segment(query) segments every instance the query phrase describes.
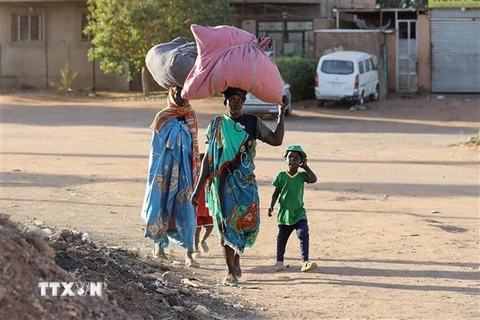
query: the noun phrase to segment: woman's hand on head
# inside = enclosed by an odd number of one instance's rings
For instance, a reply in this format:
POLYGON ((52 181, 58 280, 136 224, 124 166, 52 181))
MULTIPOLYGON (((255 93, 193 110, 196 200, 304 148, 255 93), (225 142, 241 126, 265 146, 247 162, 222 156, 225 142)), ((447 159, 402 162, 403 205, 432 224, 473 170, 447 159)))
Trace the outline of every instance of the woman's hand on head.
POLYGON ((289 100, 287 96, 285 95, 282 96, 282 101, 280 105, 279 103, 280 110, 282 113, 286 111, 285 110, 289 104, 289 100))

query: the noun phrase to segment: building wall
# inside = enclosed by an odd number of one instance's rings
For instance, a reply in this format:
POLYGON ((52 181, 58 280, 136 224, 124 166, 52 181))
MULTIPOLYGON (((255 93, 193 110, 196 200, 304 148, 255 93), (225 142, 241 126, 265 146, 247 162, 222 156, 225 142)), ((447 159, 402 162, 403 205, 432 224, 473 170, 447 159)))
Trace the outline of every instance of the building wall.
POLYGON ((327 19, 333 19, 335 16, 333 9, 373 9, 376 4, 376 0, 332 0, 294 1, 290 0, 280 1, 230 0, 230 2, 236 9, 236 19, 241 22, 248 19, 259 20, 274 20, 281 19, 292 20, 327 19))
POLYGON ((387 49, 387 71, 388 75, 387 80, 387 86, 388 92, 397 92, 396 79, 396 75, 397 77, 396 70, 397 58, 396 37, 396 33, 392 33, 385 36, 385 41, 387 49))
POLYGON ((431 88, 431 51, 430 28, 430 21, 428 15, 418 15, 417 21, 418 27, 417 26, 418 34, 417 40, 418 42, 418 70, 417 70, 419 78, 418 77, 419 92, 430 92, 431 88))
POLYGON ((246 31, 252 33, 250 34, 256 35, 257 32, 256 23, 258 21, 254 20, 243 20, 241 23, 241 28, 246 31))
MULTIPOLYGON (((330 29, 335 28, 335 20, 333 19, 321 18, 315 18, 317 19, 313 19, 313 30, 317 30, 330 29)), ((242 20, 241 23, 241 27, 242 29, 255 35, 257 32, 256 23, 257 25, 257 20, 242 20)))
POLYGON ((349 8, 362 9, 375 8, 376 2, 376 0, 334 0, 329 2, 332 7, 333 5, 337 8, 343 8, 347 9, 349 8))
POLYGON ((235 4, 235 17, 239 22, 250 19, 254 20, 273 21, 279 20, 283 21, 300 20, 300 21, 309 20, 320 17, 326 17, 327 13, 327 6, 321 4, 317 2, 309 4, 301 3, 291 1, 287 4, 271 3, 266 2, 257 4, 249 2, 244 2, 235 4))
MULTIPOLYGON (((93 85, 93 77, 94 73, 96 90, 129 90, 128 76, 106 75, 100 70, 97 62, 94 66, 86 57, 91 43, 81 41, 81 11, 86 12, 86 0, 53 0, 49 1, 33 0, 28 2, 11 0, 2 0, 0 4, 0 88, 11 87, 28 87, 45 88, 47 80, 51 88, 57 87, 60 81, 60 71, 68 64, 71 71, 79 73, 73 88, 81 90, 90 90, 93 85), (28 7, 33 7, 35 12, 41 13, 44 20, 43 41, 20 43, 11 41, 11 15, 17 13, 28 12, 28 7)), ((381 60, 380 44, 385 43, 387 47, 387 85, 384 89, 383 70, 379 70, 381 81, 381 94, 385 93, 387 88, 390 93, 396 90, 396 45, 395 34, 363 33, 342 33, 322 34, 312 31, 335 28, 335 21, 332 8, 374 8, 376 0, 346 0, 276 1, 230 0, 237 8, 237 25, 253 34, 257 34, 257 22, 261 20, 283 20, 282 12, 287 12, 285 20, 313 20, 313 30, 308 32, 308 42, 307 56, 318 59, 325 50, 340 46, 347 50, 358 50, 372 53, 381 60), (282 10, 271 10, 273 8, 282 10)), ((431 67, 430 46, 430 27, 428 15, 418 15, 418 69, 420 90, 430 90, 431 67)))
POLYGON ((313 22, 313 26, 314 30, 332 29, 335 28, 335 19, 321 18, 319 19, 314 19, 313 22))
POLYGON ((294 3, 301 4, 316 4, 327 5, 328 7, 345 8, 374 8, 376 4, 376 0, 302 0, 298 1, 286 0, 277 0, 273 1, 257 0, 247 0, 249 1, 241 0, 230 0, 229 2, 232 4, 240 4, 248 2, 250 4, 263 4, 270 3, 283 5, 281 4, 290 4, 294 3))
MULTIPOLYGON (((382 50, 382 46, 385 42, 385 34, 378 32, 350 32, 347 30, 336 32, 338 31, 327 32, 315 32, 315 58, 319 59, 322 55, 330 50, 360 51, 368 53, 376 57, 376 62, 378 66, 378 73, 380 85, 380 96, 384 97, 387 91, 386 92, 384 77, 384 66, 382 50)), ((388 73, 388 78, 391 76, 388 73)))
POLYGON ((48 2, 38 3, 0 3, 0 19, 1 23, 0 38, 0 87, 5 88, 19 87, 30 88, 47 88, 47 82, 49 88, 58 88, 60 81, 60 71, 68 66, 71 72, 77 72, 77 77, 73 85, 73 89, 88 90, 93 87, 93 76, 95 72, 95 86, 97 90, 129 90, 127 76, 105 75, 99 68, 97 63, 94 72, 92 63, 87 60, 87 54, 91 42, 81 40, 81 13, 87 11, 85 2, 73 1, 52 3, 48 2), (42 41, 18 42, 13 42, 11 38, 12 28, 11 20, 13 14, 28 14, 28 6, 35 13, 41 14, 42 20, 42 41))

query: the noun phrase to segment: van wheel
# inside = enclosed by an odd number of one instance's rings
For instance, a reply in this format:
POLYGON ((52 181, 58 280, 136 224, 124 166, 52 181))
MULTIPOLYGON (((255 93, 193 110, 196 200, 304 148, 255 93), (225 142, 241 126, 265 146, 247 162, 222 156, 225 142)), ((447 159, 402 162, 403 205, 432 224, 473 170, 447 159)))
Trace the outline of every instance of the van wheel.
POLYGON ((374 92, 369 96, 370 101, 375 101, 379 99, 379 86, 377 83, 377 85, 374 92))
POLYGON ((364 102, 364 96, 363 98, 364 93, 362 92, 357 98, 356 103, 361 106, 363 106, 364 102))

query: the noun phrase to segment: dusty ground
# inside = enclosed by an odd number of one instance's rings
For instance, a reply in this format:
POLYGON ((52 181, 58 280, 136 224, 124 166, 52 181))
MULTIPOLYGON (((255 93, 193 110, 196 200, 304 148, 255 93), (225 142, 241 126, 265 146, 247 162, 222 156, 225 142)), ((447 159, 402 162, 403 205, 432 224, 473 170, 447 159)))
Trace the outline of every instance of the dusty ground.
POLYGON ((185 320, 228 319, 222 314, 227 314, 246 319, 255 317, 245 306, 233 305, 220 298, 215 298, 214 289, 196 278, 185 274, 182 269, 169 266, 167 261, 158 259, 154 260, 142 257, 135 251, 125 250, 116 246, 104 246, 90 241, 87 234, 72 230, 65 229, 53 230, 36 225, 23 226, 10 220, 6 214, 0 214, 0 301, 0 313, 3 319, 41 319, 46 320, 67 319, 71 320, 92 319, 110 320, 171 319, 185 320), (49 281, 75 282, 71 287, 72 292, 83 290, 81 296, 65 296, 63 288, 59 288, 56 296, 52 296, 52 289, 46 289, 46 296, 40 295, 39 281, 49 281), (90 296, 91 292, 88 286, 91 282, 102 283, 101 296, 90 296))
MULTIPOLYGON (((169 256, 163 263, 179 273, 200 279, 207 286, 206 293, 236 307, 215 310, 230 318, 236 308, 235 317, 252 318, 251 313, 241 313, 242 305, 258 319, 363 319, 474 319, 480 317, 479 198, 479 151, 471 148, 450 146, 468 139, 479 131, 479 97, 447 96, 440 100, 433 96, 395 97, 368 105, 368 110, 350 112, 347 106, 316 107, 314 102, 297 103, 294 115, 287 120, 287 130, 283 148, 259 144, 256 161, 263 211, 261 232, 254 248, 247 250, 243 262, 244 275, 239 287, 223 287, 218 284, 224 274, 218 236, 209 238, 211 251, 198 259, 203 268, 193 271, 176 266, 182 251, 175 246, 168 250, 169 256), (274 273, 276 228, 275 219, 265 216, 272 189, 270 183, 276 173, 284 168, 281 157, 284 145, 300 142, 309 155, 309 163, 319 178, 318 184, 307 186, 305 199, 311 232, 311 260, 319 264, 319 269, 307 274, 300 273, 299 242, 292 236, 287 249, 288 272, 274 273)), ((10 215, 12 220, 27 224, 37 220, 53 228, 72 228, 88 233, 91 239, 108 246, 121 246, 148 255, 152 247, 151 241, 143 238, 143 224, 140 218, 146 176, 150 135, 148 127, 156 111, 165 105, 164 99, 148 100, 114 99, 25 93, 1 96, 2 164, 1 211, 10 215)), ((222 111, 221 99, 193 101, 194 108, 200 113, 201 140, 210 119, 222 111)), ((273 128, 273 120, 265 120, 273 128)))

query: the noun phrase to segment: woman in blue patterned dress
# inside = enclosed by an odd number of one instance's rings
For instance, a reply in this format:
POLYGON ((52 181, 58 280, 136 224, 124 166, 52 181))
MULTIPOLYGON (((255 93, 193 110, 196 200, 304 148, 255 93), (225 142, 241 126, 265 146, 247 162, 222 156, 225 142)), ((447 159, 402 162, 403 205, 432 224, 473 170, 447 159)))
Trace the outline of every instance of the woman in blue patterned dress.
POLYGON ((153 131, 149 161, 149 171, 144 202, 141 215, 146 224, 145 237, 151 238, 155 243, 157 255, 164 255, 164 248, 168 247, 170 240, 186 249, 186 256, 185 265, 192 267, 199 267, 198 263, 192 259, 194 248, 194 236, 196 228, 196 220, 195 209, 190 200, 193 187, 198 177, 200 162, 197 134, 198 128, 197 116, 190 106, 188 101, 181 98, 181 88, 171 87, 167 99, 168 106, 157 114, 151 126, 153 131))

